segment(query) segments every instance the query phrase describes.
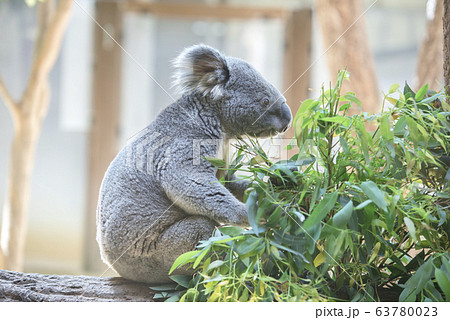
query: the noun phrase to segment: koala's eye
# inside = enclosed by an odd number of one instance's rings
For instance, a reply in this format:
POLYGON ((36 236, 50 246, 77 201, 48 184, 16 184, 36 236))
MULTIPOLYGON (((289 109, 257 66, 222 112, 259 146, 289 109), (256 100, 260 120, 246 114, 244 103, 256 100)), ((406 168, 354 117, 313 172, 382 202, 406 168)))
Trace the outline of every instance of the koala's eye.
POLYGON ((263 104, 266 106, 268 106, 270 103, 269 99, 267 98, 266 97, 263 101, 263 104))

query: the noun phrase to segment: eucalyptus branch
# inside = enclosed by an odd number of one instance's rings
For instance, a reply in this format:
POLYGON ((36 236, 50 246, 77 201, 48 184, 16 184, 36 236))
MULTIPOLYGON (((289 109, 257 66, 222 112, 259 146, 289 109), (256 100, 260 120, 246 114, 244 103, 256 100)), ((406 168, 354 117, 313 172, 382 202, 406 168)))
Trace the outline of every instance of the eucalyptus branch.
POLYGON ((34 102, 39 93, 39 83, 45 80, 57 58, 59 52, 66 26, 69 20, 73 0, 60 0, 52 20, 42 36, 42 43, 37 50, 35 58, 33 61, 29 80, 22 99, 24 104, 25 105, 29 105, 31 100, 34 102))

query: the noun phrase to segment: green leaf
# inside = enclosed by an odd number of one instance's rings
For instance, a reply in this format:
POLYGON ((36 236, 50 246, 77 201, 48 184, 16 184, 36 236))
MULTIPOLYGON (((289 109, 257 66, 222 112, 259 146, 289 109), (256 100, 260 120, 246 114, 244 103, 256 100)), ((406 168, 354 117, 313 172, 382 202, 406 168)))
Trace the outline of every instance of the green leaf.
POLYGON ((370 200, 367 200, 361 203, 357 206, 356 205, 355 210, 359 210, 362 209, 369 204, 373 202, 373 201, 369 199, 370 200))
POLYGON ((358 105, 358 106, 362 106, 362 103, 361 102, 355 95, 351 94, 346 94, 342 96, 341 99, 350 101, 358 105))
POLYGON ((256 191, 252 191, 249 195, 247 200, 246 202, 246 206, 248 215, 248 219, 249 223, 256 235, 259 235, 259 233, 264 231, 265 229, 259 226, 259 221, 257 221, 257 214, 258 208, 257 203, 258 195, 256 191))
POLYGON ((387 114, 385 114, 381 117, 380 122, 380 131, 383 138, 384 139, 387 141, 393 141, 394 137, 394 135, 392 131, 391 133, 389 121, 389 115, 387 114))
POLYGON ((270 246, 270 250, 271 254, 276 258, 274 259, 280 260, 281 257, 280 256, 279 250, 273 245, 270 246))
POLYGON ((194 263, 193 266, 194 269, 197 268, 197 267, 206 255, 210 250, 210 248, 205 248, 205 250, 204 248, 200 254, 199 254, 194 263))
POLYGON ((413 222, 410 218, 406 217, 403 218, 404 222, 409 232, 409 233, 415 242, 417 242, 416 231, 416 230, 415 226, 413 222))
POLYGON ((348 155, 350 151, 348 145, 348 144, 344 137, 342 136, 344 135, 339 135, 340 143, 341 146, 345 154, 348 155))
POLYGON ((370 150, 371 140, 370 136, 368 133, 366 129, 363 121, 361 120, 356 123, 356 130, 360 139, 361 147, 366 162, 370 164, 369 148, 370 150))
POLYGON ((331 235, 327 236, 325 246, 326 244, 326 248, 325 252, 327 257, 328 262, 333 261, 333 263, 336 259, 336 256, 339 252, 341 248, 341 243, 339 243, 340 233, 338 237, 331 235))
POLYGON ((223 226, 219 228, 219 230, 222 234, 227 235, 231 237, 233 237, 241 235, 244 230, 243 228, 235 226, 223 226))
POLYGON ((391 94, 398 90, 398 88, 401 86, 397 83, 392 84, 389 88, 389 94, 391 94))
POLYGON ((344 103, 346 104, 342 104, 339 108, 339 111, 344 111, 348 110, 351 106, 351 103, 344 103))
POLYGON ((264 163, 265 161, 264 157, 259 154, 255 156, 256 157, 251 158, 250 162, 253 166, 254 165, 261 163, 264 163))
POLYGON ((397 136, 402 136, 405 134, 406 124, 407 126, 406 120, 406 116, 401 116, 397 121, 394 126, 394 135, 397 136))
POLYGON ((436 269, 435 272, 435 277, 437 281, 439 286, 446 297, 446 301, 450 301, 450 280, 447 276, 442 270, 438 269, 436 269))
POLYGON ((163 302, 178 302, 180 298, 179 297, 178 295, 174 295, 172 296, 163 302))
POLYGON ((353 210, 353 202, 350 200, 340 211, 333 216, 332 225, 338 228, 344 228, 347 224, 349 220, 351 217, 353 210))
POLYGON ((192 276, 180 275, 174 275, 170 276, 170 280, 171 279, 181 286, 185 288, 187 288, 189 287, 189 283, 192 279, 192 276))
POLYGON ((317 254, 313 262, 314 266, 316 267, 324 263, 326 260, 327 255, 326 254, 324 251, 320 251, 319 254, 317 254))
POLYGON ((164 294, 160 293, 156 293, 155 295, 154 293, 153 299, 159 299, 164 298, 167 296, 164 294))
POLYGON ((381 209, 386 212, 387 212, 387 204, 384 198, 384 194, 373 181, 366 181, 362 183, 361 184, 361 188, 368 197, 371 200, 381 209))
POLYGON ((297 114, 299 115, 308 111, 310 111, 319 105, 319 101, 311 99, 307 99, 303 101, 300 106, 297 114))
POLYGON ((177 284, 175 283, 171 283, 167 284, 163 284, 154 286, 149 286, 150 289, 156 291, 171 291, 176 290, 177 284))
POLYGON ((418 90, 416 94, 415 95, 415 100, 417 101, 421 101, 427 92, 428 90, 428 83, 426 84, 418 90))
POLYGON ((379 253, 378 255, 381 246, 381 242, 377 242, 373 248, 372 251, 371 255, 369 259, 368 263, 371 264, 375 258, 379 256, 379 253))
POLYGON ((282 172, 284 174, 280 174, 282 180, 287 180, 283 178, 289 178, 291 181, 296 182, 296 177, 293 172, 292 170, 298 171, 297 170, 297 168, 293 165, 297 162, 293 161, 289 161, 290 164, 292 164, 292 166, 289 166, 285 164, 281 163, 277 163, 273 165, 268 169, 271 171, 276 171, 278 170, 282 172))
POLYGON ((304 261, 308 263, 310 263, 309 262, 302 253, 299 252, 291 249, 287 247, 277 243, 273 241, 269 242, 274 246, 284 251, 286 251, 294 254, 300 257, 304 261))
POLYGON ((405 84, 404 91, 403 93, 405 97, 405 100, 409 99, 407 98, 415 97, 415 93, 414 92, 409 86, 406 81, 405 84))
POLYGON ((351 118, 343 116, 335 116, 333 117, 324 117, 319 120, 321 120, 327 122, 338 123, 347 128, 350 126, 351 122, 351 118))
POLYGON ((398 102, 398 100, 391 97, 386 97, 385 99, 390 103, 395 106, 398 102))
POLYGON ((218 168, 225 168, 226 166, 226 162, 222 159, 217 158, 213 157, 204 157, 204 159, 211 163, 213 165, 218 168))
POLYGON ((322 231, 322 225, 320 224, 315 224, 317 225, 313 225, 310 229, 307 230, 306 238, 305 236, 306 242, 305 246, 307 251, 312 255, 316 247, 316 244, 321 235, 322 231))
POLYGON ((202 251, 200 250, 194 250, 196 251, 191 251, 184 253, 177 258, 174 262, 169 272, 170 275, 175 269, 176 269, 182 265, 183 265, 189 262, 192 262, 194 257, 202 251))
POLYGON ((211 271, 209 270, 215 269, 223 265, 225 262, 221 260, 216 260, 210 263, 205 271, 206 272, 211 271))
POLYGON ((434 268, 433 269, 432 259, 430 259, 417 269, 416 273, 411 276, 404 286, 404 289, 400 295, 399 300, 401 302, 411 302, 416 301, 416 297, 424 288, 427 282, 431 280, 432 273, 434 268))
POLYGON ((409 134, 413 143, 416 149, 418 145, 419 140, 420 142, 420 137, 416 122, 410 117, 408 116, 404 116, 406 117, 406 121, 408 126, 409 134))
POLYGON ((394 254, 395 255, 390 255, 389 258, 394 262, 395 262, 394 266, 403 272, 406 273, 407 271, 400 259, 394 254))
MULTIPOLYGON (((446 219, 446 214, 445 210, 443 210, 438 204, 437 208, 437 212, 438 212, 440 218, 438 226, 439 227, 445 223, 446 219)), ((450 173, 450 168, 449 171, 450 173)))
POLYGON ((316 205, 313 211, 309 217, 305 221, 302 226, 303 230, 307 230, 320 222, 331 210, 335 206, 338 196, 338 192, 334 192, 329 194, 325 195, 318 205, 316 205))
POLYGON ((261 253, 262 250, 264 250, 265 246, 262 238, 249 237, 243 241, 239 241, 236 245, 236 252, 239 254, 240 258, 257 255, 257 254, 261 253))

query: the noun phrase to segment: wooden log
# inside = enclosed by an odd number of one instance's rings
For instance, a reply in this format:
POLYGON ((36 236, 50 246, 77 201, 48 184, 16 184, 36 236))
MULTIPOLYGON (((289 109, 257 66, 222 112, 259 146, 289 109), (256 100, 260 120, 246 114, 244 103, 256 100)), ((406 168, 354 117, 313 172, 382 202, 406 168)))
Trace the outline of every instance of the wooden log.
POLYGON ((132 301, 141 302, 143 301, 152 302, 154 293, 149 288, 148 284, 130 281, 120 277, 109 277, 105 278, 88 276, 50 275, 15 272, 13 271, 0 270, 0 302, 67 302, 109 302, 132 301))

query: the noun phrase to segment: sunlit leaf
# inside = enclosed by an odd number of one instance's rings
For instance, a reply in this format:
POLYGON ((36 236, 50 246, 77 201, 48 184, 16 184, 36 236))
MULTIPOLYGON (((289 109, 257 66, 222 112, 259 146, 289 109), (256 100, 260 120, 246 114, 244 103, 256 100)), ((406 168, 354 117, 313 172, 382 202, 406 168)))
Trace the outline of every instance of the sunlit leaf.
POLYGON ((206 160, 212 164, 216 167, 218 168, 222 168, 226 167, 226 162, 222 159, 217 158, 213 157, 204 157, 205 159, 206 160))
POLYGON ((317 267, 322 264, 326 261, 326 253, 323 251, 321 251, 316 257, 313 262, 314 266, 317 267))
POLYGON ((169 272, 170 275, 174 270, 183 265, 189 262, 192 262, 194 257, 202 251, 200 250, 194 250, 196 251, 191 251, 184 253, 177 258, 174 262, 169 272))
POLYGON ((412 220, 410 218, 406 217, 404 217, 404 222, 410 234, 414 241, 417 241, 416 233, 416 229, 414 224, 412 220))
POLYGON ((421 101, 427 92, 428 90, 428 83, 426 84, 418 90, 416 94, 415 95, 415 100, 417 101, 421 101))
POLYGON ((386 212, 387 212, 387 205, 386 201, 384 197, 384 194, 373 181, 366 181, 362 183, 361 184, 361 188, 365 193, 368 197, 371 200, 381 209, 386 212))
POLYGON ((389 94, 391 94, 398 90, 400 86, 398 83, 396 83, 392 84, 389 88, 389 94))

